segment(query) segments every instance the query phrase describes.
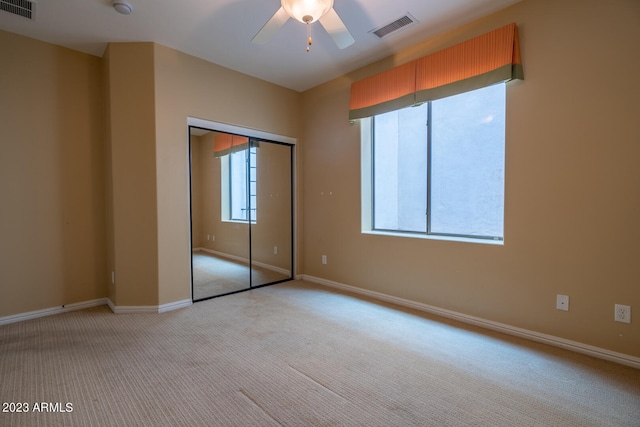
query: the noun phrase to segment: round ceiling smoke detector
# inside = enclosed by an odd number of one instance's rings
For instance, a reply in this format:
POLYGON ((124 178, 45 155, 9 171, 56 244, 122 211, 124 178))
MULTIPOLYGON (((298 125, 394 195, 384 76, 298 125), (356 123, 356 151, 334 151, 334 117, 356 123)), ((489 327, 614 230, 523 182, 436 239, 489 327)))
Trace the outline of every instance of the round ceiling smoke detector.
POLYGON ((130 15, 133 9, 131 5, 127 2, 122 0, 113 0, 112 3, 113 8, 118 12, 124 15, 130 15))

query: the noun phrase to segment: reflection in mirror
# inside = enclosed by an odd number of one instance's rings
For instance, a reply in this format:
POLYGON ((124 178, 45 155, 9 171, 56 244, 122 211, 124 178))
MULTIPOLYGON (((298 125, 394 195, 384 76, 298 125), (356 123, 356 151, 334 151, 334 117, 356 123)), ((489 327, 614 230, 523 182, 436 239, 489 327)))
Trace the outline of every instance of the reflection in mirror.
POLYGON ((239 219, 231 220, 229 185, 229 153, 220 156, 215 153, 215 140, 220 133, 191 128, 191 171, 192 237, 193 301, 239 291, 250 287, 249 251, 249 228, 248 221, 239 219))
POLYGON ((251 224, 251 281, 252 287, 285 280, 292 279, 292 200, 291 147, 287 145, 260 141, 259 145, 250 159, 251 174, 255 176, 257 182, 250 184, 257 189, 256 196, 251 198, 251 211, 256 213, 251 224))
POLYGON ((193 300, 196 301, 291 279, 293 275, 292 267, 292 149, 290 145, 253 139, 242 136, 190 127, 192 239, 192 272, 193 300))

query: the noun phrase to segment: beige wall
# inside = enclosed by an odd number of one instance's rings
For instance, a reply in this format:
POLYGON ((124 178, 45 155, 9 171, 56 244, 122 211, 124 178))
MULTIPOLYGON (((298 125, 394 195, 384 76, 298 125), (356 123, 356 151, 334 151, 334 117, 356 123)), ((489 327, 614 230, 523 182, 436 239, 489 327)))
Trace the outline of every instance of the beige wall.
POLYGON ((111 148, 111 111, 109 75, 110 59, 109 48, 107 48, 102 59, 103 88, 104 104, 104 159, 105 201, 106 243, 106 272, 108 277, 107 282, 107 296, 112 302, 116 300, 116 290, 114 272, 115 274, 115 242, 113 206, 113 166, 111 148))
POLYGON ((108 267, 115 272, 115 294, 111 294, 112 302, 117 306, 152 306, 158 304, 158 276, 157 219, 155 133, 155 106, 153 70, 154 66, 154 45, 150 43, 113 43, 108 46, 109 122, 109 138, 107 142, 111 165, 109 203, 112 207, 113 235, 108 237, 113 240, 114 253, 112 257, 114 264, 108 267))
POLYGON ((294 137, 298 135, 300 94, 151 43, 111 43, 102 59, 0 31, 0 50, 3 59, 0 106, 4 123, 0 127, 3 207, 0 220, 3 236, 0 270, 1 286, 0 317, 108 296, 116 306, 153 306, 190 298, 188 148, 187 116, 191 116, 294 137), (115 284, 111 284, 111 271, 115 272, 115 284))
POLYGON ((160 45, 155 45, 156 156, 158 236, 159 304, 190 298, 190 264, 188 174, 188 140, 187 117, 192 117, 239 126, 286 136, 297 137, 299 132, 301 94, 230 70, 160 45))
POLYGON ((105 224, 103 142, 103 84, 101 59, 6 32, 0 31, 0 179, 0 317, 105 297, 107 278, 105 267, 105 224))
POLYGON ((640 3, 632 0, 526 0, 498 13, 420 44, 402 53, 304 93, 303 174, 306 185, 303 199, 305 223, 302 256, 306 274, 455 311, 640 357, 640 321, 624 324, 613 322, 614 302, 640 308, 640 278, 637 243, 640 239, 640 148, 638 95, 640 91, 640 3), (507 116, 505 236, 504 246, 366 235, 360 233, 360 175, 359 124, 348 124, 349 82, 512 22, 519 25, 525 80, 507 84, 507 116), (556 293, 570 295, 570 312, 555 310, 556 293), (328 255, 328 265, 321 265, 321 254, 328 255))

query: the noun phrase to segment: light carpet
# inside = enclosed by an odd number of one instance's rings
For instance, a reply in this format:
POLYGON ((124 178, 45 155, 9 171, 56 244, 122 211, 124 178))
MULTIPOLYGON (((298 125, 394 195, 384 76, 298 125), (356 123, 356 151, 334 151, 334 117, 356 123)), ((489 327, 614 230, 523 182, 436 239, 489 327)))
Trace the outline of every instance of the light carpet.
POLYGON ((0 394, 3 402, 56 402, 72 404, 73 412, 0 413, 0 425, 158 426, 512 426, 640 426, 640 370, 473 327, 296 280, 198 303, 187 308, 161 314, 112 314, 105 306, 0 326, 0 394))

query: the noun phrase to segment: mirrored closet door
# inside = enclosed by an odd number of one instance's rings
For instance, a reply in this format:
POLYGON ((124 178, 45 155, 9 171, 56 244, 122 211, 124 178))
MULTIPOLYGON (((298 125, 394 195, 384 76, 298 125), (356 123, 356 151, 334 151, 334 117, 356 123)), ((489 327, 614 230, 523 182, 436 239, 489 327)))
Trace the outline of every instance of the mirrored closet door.
POLYGON ((259 141, 259 147, 255 148, 255 154, 251 154, 250 161, 251 174, 250 180, 256 175, 257 182, 250 182, 251 190, 256 186, 256 192, 251 194, 251 208, 252 220, 250 224, 251 276, 251 283, 253 287, 259 286, 292 278, 292 178, 291 167, 292 161, 291 146, 282 144, 259 141))
POLYGON ((230 294, 257 287, 289 280, 293 277, 292 190, 292 146, 287 144, 190 126, 192 255, 192 295, 194 301, 230 294))

